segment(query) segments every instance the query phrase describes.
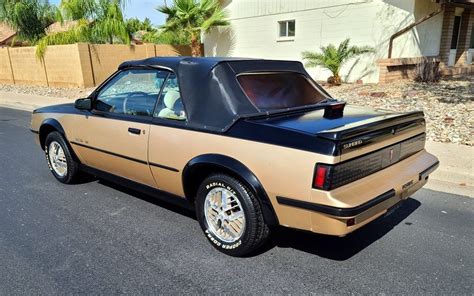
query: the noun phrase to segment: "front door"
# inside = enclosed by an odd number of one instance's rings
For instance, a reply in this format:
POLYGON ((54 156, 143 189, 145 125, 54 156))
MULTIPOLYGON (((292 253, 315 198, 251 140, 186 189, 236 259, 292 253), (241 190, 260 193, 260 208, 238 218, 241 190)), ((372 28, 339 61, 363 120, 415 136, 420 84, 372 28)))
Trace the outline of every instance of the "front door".
POLYGON ((118 73, 98 91, 94 98, 92 111, 81 116, 77 122, 74 139, 72 143, 78 151, 82 160, 86 165, 138 182, 155 187, 155 183, 148 164, 148 139, 150 132, 150 124, 161 87, 169 72, 142 68, 124 70, 118 73))

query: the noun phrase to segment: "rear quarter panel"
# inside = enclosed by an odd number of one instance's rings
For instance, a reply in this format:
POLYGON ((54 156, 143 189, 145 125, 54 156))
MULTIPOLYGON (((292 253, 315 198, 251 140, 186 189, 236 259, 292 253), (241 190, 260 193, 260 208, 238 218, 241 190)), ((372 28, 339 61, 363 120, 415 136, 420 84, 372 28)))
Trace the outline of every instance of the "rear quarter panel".
POLYGON ((245 140, 219 135, 162 126, 152 125, 150 130, 149 149, 149 161, 178 169, 179 173, 156 167, 151 167, 151 169, 159 188, 180 196, 185 196, 181 180, 183 169, 190 160, 197 156, 205 154, 221 154, 234 158, 249 168, 257 177, 266 191, 281 224, 299 228, 307 229, 310 222, 310 217, 307 211, 279 205, 276 200, 277 195, 296 197, 300 199, 310 201, 311 197, 313 171, 316 162, 333 163, 335 159, 325 155, 252 141, 245 140))

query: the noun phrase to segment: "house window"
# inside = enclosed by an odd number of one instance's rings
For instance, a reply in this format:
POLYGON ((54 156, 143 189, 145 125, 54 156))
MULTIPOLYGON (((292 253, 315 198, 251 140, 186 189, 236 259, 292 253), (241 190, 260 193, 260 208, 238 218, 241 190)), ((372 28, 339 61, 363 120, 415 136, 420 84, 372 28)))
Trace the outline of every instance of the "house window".
POLYGON ((289 20, 285 21, 280 21, 278 22, 279 28, 279 38, 291 38, 295 36, 295 20, 289 20))

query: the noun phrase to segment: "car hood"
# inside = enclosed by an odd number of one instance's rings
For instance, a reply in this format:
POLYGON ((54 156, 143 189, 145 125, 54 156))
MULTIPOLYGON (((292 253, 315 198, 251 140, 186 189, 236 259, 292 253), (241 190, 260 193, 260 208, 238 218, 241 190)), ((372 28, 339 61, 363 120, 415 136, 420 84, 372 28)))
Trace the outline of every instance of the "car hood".
POLYGON ((67 104, 52 105, 39 108, 33 111, 33 113, 62 113, 75 114, 80 112, 79 110, 74 107, 74 103, 65 103, 67 104))

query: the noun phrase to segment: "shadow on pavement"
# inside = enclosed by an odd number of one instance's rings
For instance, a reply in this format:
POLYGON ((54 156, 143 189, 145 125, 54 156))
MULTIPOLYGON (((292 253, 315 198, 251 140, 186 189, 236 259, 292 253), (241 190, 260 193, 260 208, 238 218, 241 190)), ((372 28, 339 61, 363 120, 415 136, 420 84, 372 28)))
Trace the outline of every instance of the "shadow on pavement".
POLYGON ((388 216, 383 216, 373 221, 364 227, 344 237, 337 237, 317 234, 295 230, 283 227, 279 227, 274 230, 271 242, 262 250, 258 253, 263 253, 276 246, 283 248, 292 248, 333 260, 343 261, 348 259, 355 255, 385 235, 417 209, 422 204, 418 201, 409 197, 400 207, 388 216))
MULTIPOLYGON (((142 200, 160 207, 187 217, 196 220, 195 214, 193 210, 189 209, 189 204, 187 204, 183 198, 182 202, 182 206, 180 202, 176 204, 166 201, 160 199, 148 194, 140 192, 135 190, 107 180, 103 179, 98 179, 98 183, 119 191, 126 194, 142 200)), ((177 197, 169 197, 174 199, 177 197)))
MULTIPOLYGON (((387 216, 383 216, 373 221, 364 227, 344 237, 338 237, 316 234, 283 227, 276 227, 272 229, 272 235, 270 241, 261 249, 250 257, 262 254, 276 247, 285 248, 291 248, 333 260, 342 261, 349 259, 376 241, 381 238, 415 211, 422 204, 413 198, 409 198, 401 204, 399 208, 387 216)), ((194 211, 188 208, 165 201, 152 196, 104 179, 99 179, 98 183, 106 186, 137 198, 195 220, 196 218, 194 211)))

